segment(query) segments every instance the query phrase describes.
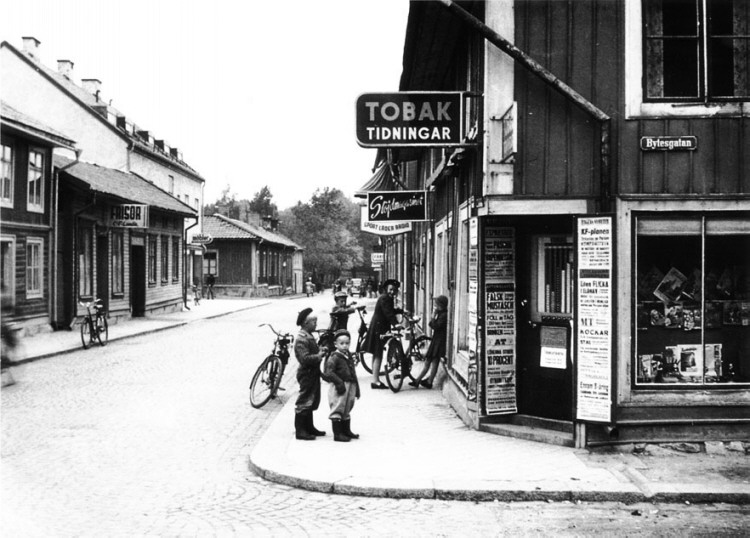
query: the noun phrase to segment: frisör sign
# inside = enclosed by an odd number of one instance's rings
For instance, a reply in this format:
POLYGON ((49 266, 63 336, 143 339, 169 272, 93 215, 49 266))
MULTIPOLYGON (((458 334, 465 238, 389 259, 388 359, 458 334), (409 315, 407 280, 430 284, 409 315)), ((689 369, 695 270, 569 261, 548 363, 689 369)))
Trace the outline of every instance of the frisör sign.
POLYGON ((434 146, 454 146, 461 145, 464 138, 463 129, 463 96, 461 92, 399 92, 395 93, 370 93, 359 96, 356 103, 356 131, 358 145, 365 147, 434 146))
POLYGON ((119 205, 112 205, 110 209, 110 226, 114 227, 141 228, 148 228, 148 215, 149 217, 148 205, 140 204, 121 204, 119 205))
POLYGON ((387 221, 421 221, 426 220, 426 191, 378 191, 376 192, 369 192, 367 196, 367 220, 372 222, 387 221))

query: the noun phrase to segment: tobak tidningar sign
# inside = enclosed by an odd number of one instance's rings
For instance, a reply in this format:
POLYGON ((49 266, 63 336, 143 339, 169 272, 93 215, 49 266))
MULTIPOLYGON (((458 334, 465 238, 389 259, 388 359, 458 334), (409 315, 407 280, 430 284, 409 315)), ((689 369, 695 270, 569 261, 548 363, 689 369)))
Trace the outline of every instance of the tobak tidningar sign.
POLYGON ((396 93, 373 93, 361 95, 356 101, 357 133, 357 141, 360 146, 367 147, 434 146, 454 146, 463 145, 463 94, 459 92, 398 92, 396 93))

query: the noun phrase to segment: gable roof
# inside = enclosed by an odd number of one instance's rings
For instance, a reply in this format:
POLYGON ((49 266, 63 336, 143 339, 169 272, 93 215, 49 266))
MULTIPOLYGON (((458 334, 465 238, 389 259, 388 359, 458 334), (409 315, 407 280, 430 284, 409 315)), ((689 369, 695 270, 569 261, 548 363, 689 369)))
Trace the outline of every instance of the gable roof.
POLYGON ((283 235, 263 228, 259 226, 234 219, 218 214, 203 217, 203 233, 209 234, 216 239, 245 239, 260 240, 292 248, 296 250, 303 250, 302 247, 283 235))
POLYGON ((61 169, 63 175, 68 175, 85 183, 92 192, 100 193, 118 198, 126 202, 132 202, 146 204, 164 210, 191 217, 198 217, 197 211, 161 189, 137 175, 116 170, 55 155, 53 160, 54 166, 61 169))
POLYGON ((22 113, 1 100, 0 102, 0 123, 14 131, 25 134, 33 138, 47 142, 54 146, 73 150, 75 145, 74 141, 68 138, 63 134, 47 126, 34 118, 22 113))
POLYGON ((158 150, 146 143, 138 137, 119 127, 107 119, 109 115, 116 117, 126 115, 102 100, 97 96, 79 86, 65 76, 48 67, 36 58, 25 51, 19 50, 7 41, 3 41, 0 45, 13 53, 79 104, 97 120, 104 124, 124 140, 133 144, 134 148, 147 155, 177 168, 198 180, 205 182, 204 178, 185 162, 158 150), (106 112, 98 112, 102 109, 106 112))

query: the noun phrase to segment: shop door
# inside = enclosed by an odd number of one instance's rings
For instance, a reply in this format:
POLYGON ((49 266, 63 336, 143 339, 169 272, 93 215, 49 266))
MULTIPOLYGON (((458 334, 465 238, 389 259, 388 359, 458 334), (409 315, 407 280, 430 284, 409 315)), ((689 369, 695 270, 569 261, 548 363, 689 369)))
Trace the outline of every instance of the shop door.
MULTIPOLYGON (((521 268, 527 267, 532 270, 518 270, 518 293, 519 299, 517 352, 518 356, 518 413, 544 418, 570 421, 573 416, 573 369, 570 355, 571 319, 573 300, 573 246, 571 237, 564 234, 536 234, 529 231, 518 239, 518 260, 521 268)), ((558 230, 562 227, 557 225, 550 228, 558 230)))
POLYGON ((108 261, 109 257, 108 244, 108 239, 106 235, 97 235, 96 250, 97 260, 96 264, 97 270, 96 283, 97 281, 96 297, 101 299, 105 312, 108 312, 109 308, 108 300, 109 296, 108 281, 109 283, 108 261))
POLYGON ((131 291, 130 289, 132 317, 141 317, 145 315, 146 297, 146 266, 145 247, 135 245, 131 247, 131 258, 130 277, 131 291))

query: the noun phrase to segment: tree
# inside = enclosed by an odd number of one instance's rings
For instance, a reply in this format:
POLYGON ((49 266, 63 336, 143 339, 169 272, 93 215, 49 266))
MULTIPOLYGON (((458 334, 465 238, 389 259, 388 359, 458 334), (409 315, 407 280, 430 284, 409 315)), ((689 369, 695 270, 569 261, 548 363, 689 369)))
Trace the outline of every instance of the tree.
POLYGON ((231 188, 228 184, 223 191, 220 199, 213 204, 208 204, 204 205, 203 214, 206 215, 221 214, 230 218, 238 219, 240 216, 240 203, 237 201, 236 194, 231 192, 231 188))
POLYGON ((304 270, 306 275, 311 273, 316 279, 327 283, 332 281, 343 272, 363 263, 363 250, 358 233, 359 208, 357 204, 346 198, 341 190, 326 188, 316 190, 309 203, 298 202, 297 205, 281 212, 280 216, 282 221, 281 232, 305 248, 304 261, 304 270))
POLYGON ((262 217, 269 216, 275 216, 278 212, 277 206, 272 201, 273 196, 268 186, 264 186, 261 190, 256 193, 248 205, 248 209, 253 212, 256 213, 262 217))

